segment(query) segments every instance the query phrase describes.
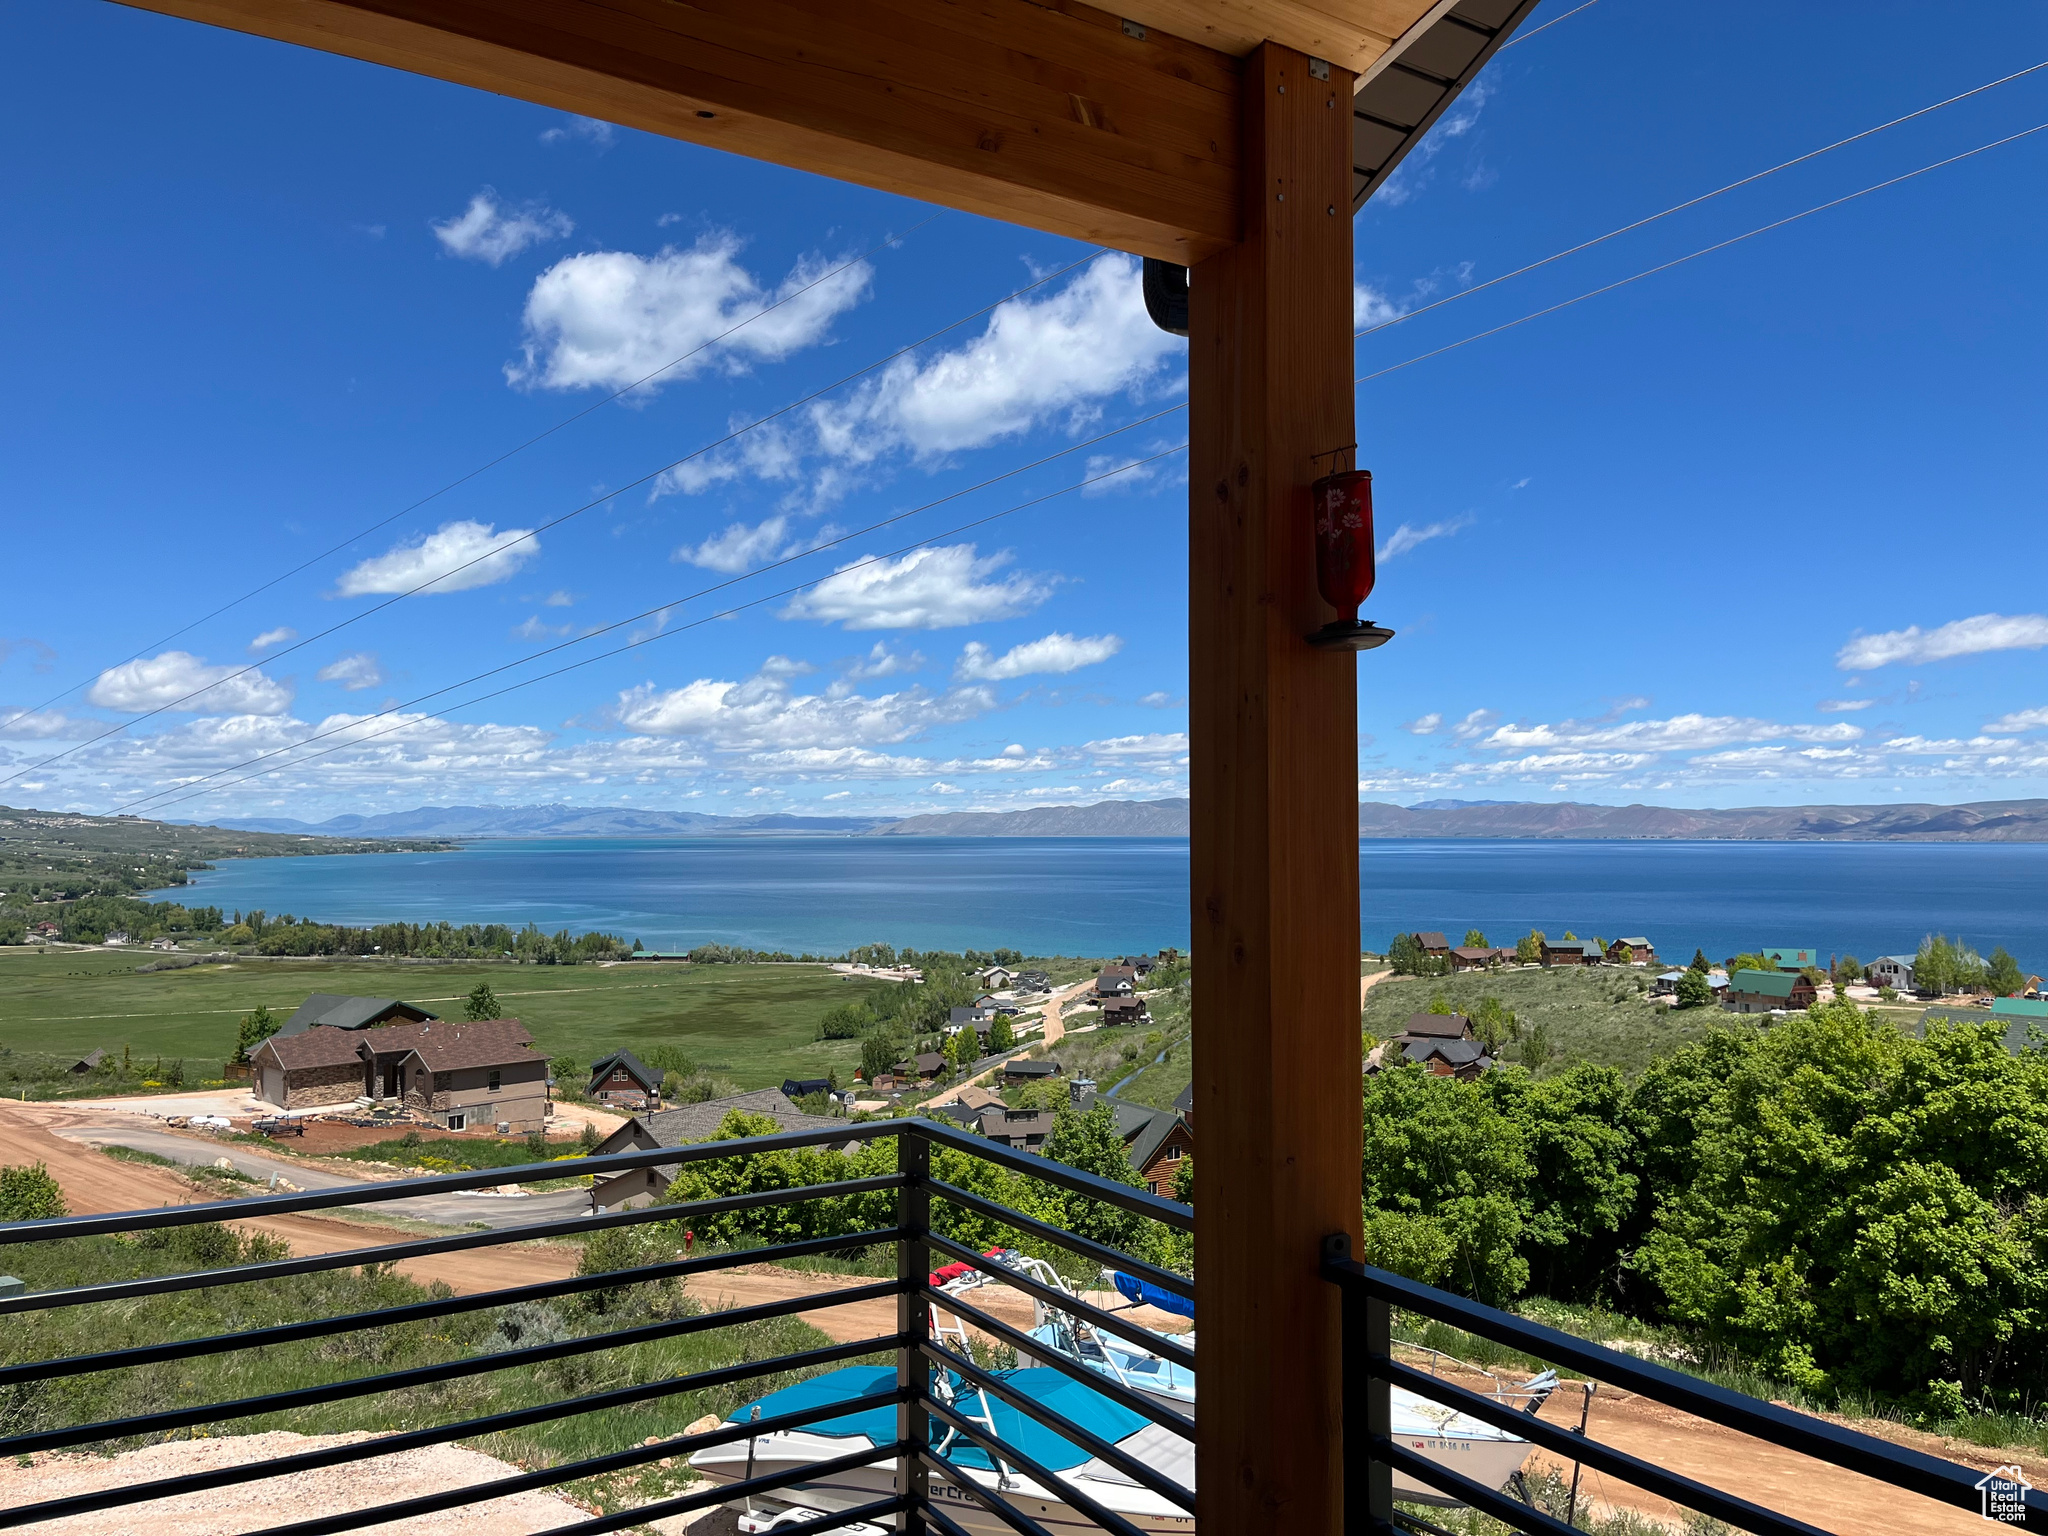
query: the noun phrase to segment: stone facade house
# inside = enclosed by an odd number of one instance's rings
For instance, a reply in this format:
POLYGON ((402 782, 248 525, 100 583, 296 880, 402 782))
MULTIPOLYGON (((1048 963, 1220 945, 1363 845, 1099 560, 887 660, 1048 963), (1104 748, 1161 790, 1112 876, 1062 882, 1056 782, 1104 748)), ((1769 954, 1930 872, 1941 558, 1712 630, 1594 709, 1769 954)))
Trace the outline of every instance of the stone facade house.
POLYGON ((519 1134, 543 1129, 551 1109, 547 1081, 548 1060, 535 1046, 530 1034, 516 1018, 472 1021, 439 1020, 367 1030, 358 1037, 362 1064, 379 1078, 384 1097, 401 1096, 407 1108, 427 1115, 450 1130, 502 1128, 502 1133, 519 1134))
POLYGON ((275 1035, 263 1041, 251 1055, 256 1096, 284 1110, 299 1110, 350 1103, 366 1095, 366 1065, 359 1051, 363 1036, 355 1031, 320 1025, 293 1035, 275 1035))

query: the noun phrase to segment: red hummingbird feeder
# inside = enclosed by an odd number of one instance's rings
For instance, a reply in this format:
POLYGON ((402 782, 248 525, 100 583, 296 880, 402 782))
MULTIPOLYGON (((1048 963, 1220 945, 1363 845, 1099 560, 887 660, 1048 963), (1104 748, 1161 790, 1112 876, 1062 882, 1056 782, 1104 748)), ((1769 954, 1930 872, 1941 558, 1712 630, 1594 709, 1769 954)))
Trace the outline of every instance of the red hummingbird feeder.
MULTIPOLYGON (((1371 473, 1353 468, 1330 473, 1316 480, 1311 488, 1318 590, 1323 598, 1341 617, 1305 638, 1319 648, 1358 651, 1377 647, 1393 637, 1393 631, 1358 618, 1358 610, 1376 583, 1371 473)), ((1354 446, 1337 454, 1353 453, 1354 446)))

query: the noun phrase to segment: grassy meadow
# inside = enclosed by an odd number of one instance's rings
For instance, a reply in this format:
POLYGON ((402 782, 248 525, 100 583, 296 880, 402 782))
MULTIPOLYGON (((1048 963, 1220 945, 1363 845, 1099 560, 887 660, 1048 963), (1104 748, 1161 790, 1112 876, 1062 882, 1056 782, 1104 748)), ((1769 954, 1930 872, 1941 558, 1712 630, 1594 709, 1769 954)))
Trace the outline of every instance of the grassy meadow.
POLYGON ((816 1041, 817 1022, 832 1006, 883 985, 813 965, 695 965, 665 962, 564 966, 519 966, 484 962, 419 965, 343 960, 253 960, 152 971, 138 952, 0 950, 0 1048, 15 1052, 82 1054, 101 1047, 118 1057, 125 1045, 136 1058, 185 1058, 187 1082, 212 1077, 233 1051, 238 1018, 260 1004, 285 1017, 313 992, 400 997, 448 1016, 461 1017, 463 999, 479 979, 489 982, 505 1014, 525 1022, 543 1051, 586 1064, 614 1048, 675 1047, 708 1071, 751 1088, 836 1069, 848 1079, 859 1058, 858 1041, 816 1041))

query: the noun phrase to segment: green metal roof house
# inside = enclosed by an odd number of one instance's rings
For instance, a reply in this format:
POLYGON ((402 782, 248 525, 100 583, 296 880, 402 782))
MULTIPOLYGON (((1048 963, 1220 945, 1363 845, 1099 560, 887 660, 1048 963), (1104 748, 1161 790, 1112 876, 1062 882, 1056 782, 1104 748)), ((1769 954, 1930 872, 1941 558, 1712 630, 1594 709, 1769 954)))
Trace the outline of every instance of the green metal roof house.
POLYGON ((1782 971, 1797 971, 1809 966, 1818 966, 1817 953, 1812 947, 1765 947, 1758 952, 1782 971))

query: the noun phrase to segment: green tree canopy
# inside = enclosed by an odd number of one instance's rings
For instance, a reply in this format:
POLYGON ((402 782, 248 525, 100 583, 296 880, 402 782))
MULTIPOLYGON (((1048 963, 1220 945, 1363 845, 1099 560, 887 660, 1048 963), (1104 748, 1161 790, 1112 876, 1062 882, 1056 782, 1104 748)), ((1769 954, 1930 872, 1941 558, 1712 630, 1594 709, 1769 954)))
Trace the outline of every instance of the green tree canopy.
POLYGON ((58 1182, 49 1173, 44 1163, 0 1167, 0 1221, 34 1221, 66 1216, 69 1211, 58 1182))
POLYGON ((1710 970, 1710 964, 1702 949, 1696 948, 1695 954, 1688 969, 1704 973, 1710 970))
POLYGON ((991 1052, 1001 1052, 1014 1048, 1016 1038, 1014 1029, 1008 1017, 998 1013, 992 1025, 989 1041, 991 1052))
POLYGON ((1516 957, 1518 962, 1524 964, 1538 964, 1542 958, 1542 948, 1547 936, 1541 930, 1533 930, 1516 943, 1516 957))
POLYGON ((2014 957, 2001 946, 1994 948, 1987 967, 1987 980, 1993 994, 2003 996, 2019 994, 2025 990, 2026 978, 2014 957))
POLYGON ((1486 948, 1490 947, 1483 932, 1475 928, 1471 928, 1466 931, 1463 942, 1463 947, 1474 948, 1486 948))
POLYGON ((250 1013, 243 1016, 238 1025, 237 1047, 233 1059, 237 1064, 248 1064, 253 1051, 282 1028, 283 1021, 275 1017, 265 1005, 259 1004, 250 1013))
POLYGON ((1683 1010, 1710 1005, 1713 1000, 1712 988, 1706 970, 1688 968, 1681 976, 1675 988, 1677 1006, 1683 1010))
POLYGON ((502 1017, 502 1010, 487 980, 480 979, 465 998, 465 1016, 472 1021, 492 1020, 502 1017))

